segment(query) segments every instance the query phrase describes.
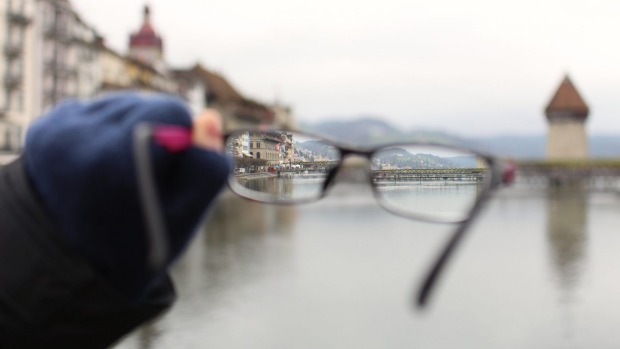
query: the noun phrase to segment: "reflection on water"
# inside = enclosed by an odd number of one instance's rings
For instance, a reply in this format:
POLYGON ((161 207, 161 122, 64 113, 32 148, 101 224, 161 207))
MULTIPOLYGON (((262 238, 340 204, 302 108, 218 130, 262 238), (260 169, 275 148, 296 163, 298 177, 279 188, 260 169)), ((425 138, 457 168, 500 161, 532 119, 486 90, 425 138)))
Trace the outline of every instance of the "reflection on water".
POLYGON ((272 276, 276 277, 292 265, 293 251, 291 236, 296 221, 295 208, 291 206, 263 205, 240 198, 227 191, 217 202, 207 218, 202 230, 183 258, 176 264, 172 273, 175 284, 184 286, 178 288, 179 300, 173 309, 179 315, 171 324, 166 316, 137 330, 134 334, 119 347, 146 349, 161 348, 189 348, 193 346, 174 336, 176 332, 199 323, 207 324, 206 320, 211 316, 216 318, 229 307, 236 306, 233 297, 272 276), (273 275, 269 275, 264 270, 270 270, 273 275))
MULTIPOLYGON (((405 216, 423 217, 427 219, 449 222, 461 221, 466 218, 471 208, 483 190, 488 187, 487 177, 481 175, 477 177, 466 177, 459 179, 446 179, 426 178, 413 180, 407 177, 386 179, 377 177, 372 181, 381 204, 389 210, 405 216)), ((316 199, 322 195, 327 179, 327 174, 305 174, 279 173, 275 175, 260 174, 248 177, 244 176, 236 178, 236 183, 251 191, 255 198, 267 201, 287 201, 316 199)))
POLYGON ((269 233, 290 233, 295 223, 295 208, 291 206, 266 206, 236 197, 231 193, 226 193, 225 197, 221 198, 211 213, 205 226, 205 231, 207 238, 208 245, 218 245, 230 240, 234 241, 246 236, 256 237, 256 234, 261 235, 269 233))
POLYGON ((205 228, 173 271, 180 298, 170 313, 150 325, 144 326, 118 345, 117 349, 218 348, 232 349, 311 348, 471 348, 490 349, 620 347, 617 329, 620 324, 620 283, 617 279, 617 267, 620 263, 620 235, 614 230, 620 223, 620 201, 618 197, 577 187, 536 190, 510 189, 497 195, 491 200, 446 274, 427 312, 416 312, 410 308, 410 292, 453 226, 417 223, 390 214, 378 207, 368 185, 337 185, 323 202, 296 207, 258 204, 225 193, 210 215, 205 228))
POLYGON ((406 182, 384 183, 377 186, 378 197, 383 205, 396 212, 402 212, 406 214, 415 214, 430 217, 437 217, 447 221, 458 221, 466 218, 470 210, 482 191, 488 183, 475 181, 462 181, 458 182, 448 181, 421 181, 419 182, 406 182))
POLYGON ((587 230, 587 189, 582 185, 576 183, 569 186, 552 187, 548 188, 548 210, 547 231, 551 258, 559 288, 563 291, 563 297, 571 297, 571 293, 577 285, 584 270, 584 264, 586 260, 587 230))
POLYGON ((243 178, 238 178, 237 182, 247 189, 265 195, 266 199, 271 201, 280 200, 303 200, 317 198, 321 195, 327 174, 298 174, 260 175, 255 177, 243 178))
POLYGON ((226 297, 226 290, 255 279, 266 276, 260 272, 261 268, 272 268, 275 261, 285 267, 287 263, 281 259, 290 257, 292 248, 289 235, 294 231, 295 217, 295 208, 290 206, 266 206, 236 197, 230 193, 226 193, 217 203, 208 218, 203 230, 189 252, 187 257, 180 261, 174 271, 180 283, 191 283, 190 291, 198 290, 199 294, 191 292, 190 297, 195 297, 198 302, 226 297), (273 242, 275 246, 271 254, 264 253, 265 245, 273 242))

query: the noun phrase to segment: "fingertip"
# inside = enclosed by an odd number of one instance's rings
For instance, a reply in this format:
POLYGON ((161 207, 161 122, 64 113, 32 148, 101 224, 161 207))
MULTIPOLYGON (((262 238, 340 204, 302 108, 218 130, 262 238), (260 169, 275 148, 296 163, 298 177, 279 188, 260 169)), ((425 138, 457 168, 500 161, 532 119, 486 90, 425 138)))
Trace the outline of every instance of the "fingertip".
POLYGON ((218 111, 214 109, 207 109, 193 119, 193 131, 192 138, 195 145, 201 148, 221 152, 224 148, 222 134, 223 136, 222 128, 223 130, 222 118, 218 111))

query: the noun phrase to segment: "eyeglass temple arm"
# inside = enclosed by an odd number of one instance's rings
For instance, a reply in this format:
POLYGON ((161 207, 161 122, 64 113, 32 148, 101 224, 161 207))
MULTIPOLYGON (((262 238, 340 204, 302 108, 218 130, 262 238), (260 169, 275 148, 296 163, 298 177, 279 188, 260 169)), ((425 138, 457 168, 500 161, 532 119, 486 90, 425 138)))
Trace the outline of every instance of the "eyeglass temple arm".
POLYGON ((146 225, 146 238, 148 246, 147 265, 151 271, 156 271, 164 267, 168 258, 168 237, 155 181, 152 159, 150 149, 151 139, 170 152, 177 152, 189 148, 192 142, 191 131, 183 127, 167 125, 155 125, 143 123, 137 125, 133 134, 133 152, 136 169, 137 181, 142 209, 146 225))
MULTIPOLYGON (((474 205, 468 218, 460 224, 458 226, 429 270, 419 289, 416 300, 416 306, 423 309, 428 303, 430 297, 439 277, 452 256, 463 239, 472 223, 478 215, 484 204, 488 199, 492 190, 488 190, 483 193, 483 195, 474 205)), ((497 178, 491 184, 491 189, 493 189, 501 184, 508 185, 513 183, 515 178, 516 168, 513 163, 499 161, 496 163, 491 163, 491 167, 493 172, 493 178, 497 178)))

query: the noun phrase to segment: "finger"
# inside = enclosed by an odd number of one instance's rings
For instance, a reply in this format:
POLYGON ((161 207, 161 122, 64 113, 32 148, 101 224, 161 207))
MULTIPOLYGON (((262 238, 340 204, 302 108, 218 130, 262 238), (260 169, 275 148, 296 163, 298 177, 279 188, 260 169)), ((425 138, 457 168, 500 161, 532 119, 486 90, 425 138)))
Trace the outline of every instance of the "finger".
POLYGON ((222 119, 219 113, 213 109, 208 109, 204 111, 193 120, 193 131, 192 138, 195 145, 202 148, 219 152, 224 148, 222 136, 222 119))

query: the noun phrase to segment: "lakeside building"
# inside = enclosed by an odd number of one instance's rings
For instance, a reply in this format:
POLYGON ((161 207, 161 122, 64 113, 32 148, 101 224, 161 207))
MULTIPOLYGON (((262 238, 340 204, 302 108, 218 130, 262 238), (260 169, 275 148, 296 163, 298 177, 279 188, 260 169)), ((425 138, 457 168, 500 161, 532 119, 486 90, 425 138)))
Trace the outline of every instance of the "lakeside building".
POLYGON ((254 132, 250 132, 249 136, 250 138, 250 155, 254 158, 267 160, 270 165, 280 165, 292 162, 294 159, 294 141, 291 133, 281 132, 276 133, 254 132))
POLYGON ((0 67, 0 151, 18 152, 23 143, 26 130, 30 123, 60 101, 69 98, 91 98, 110 92, 128 89, 173 94, 183 98, 195 114, 208 107, 216 108, 222 113, 225 130, 229 130, 276 122, 280 127, 293 125, 291 109, 278 103, 272 106, 245 97, 222 76, 198 64, 189 69, 172 69, 165 63, 164 40, 153 25, 151 8, 144 6, 142 23, 137 32, 129 34, 128 54, 124 55, 107 46, 104 37, 82 19, 72 6, 70 0, 6 0, 0 3, 0 26, 7 28, 5 33, 0 33, 0 45, 3 49, 0 67))

